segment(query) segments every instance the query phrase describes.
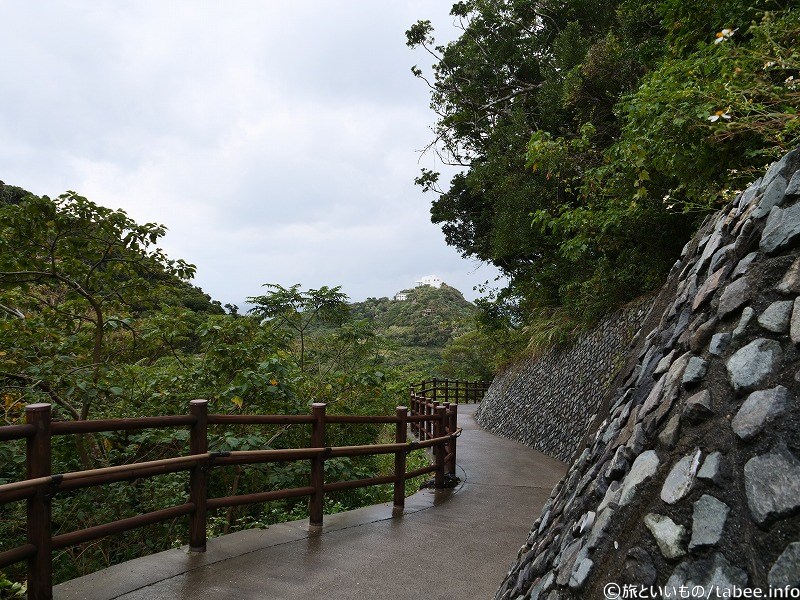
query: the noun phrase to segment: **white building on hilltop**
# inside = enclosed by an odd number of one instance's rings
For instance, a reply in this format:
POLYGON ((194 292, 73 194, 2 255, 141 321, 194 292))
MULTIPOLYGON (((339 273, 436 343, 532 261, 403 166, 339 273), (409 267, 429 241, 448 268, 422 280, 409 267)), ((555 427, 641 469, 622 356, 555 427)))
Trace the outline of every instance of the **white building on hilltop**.
POLYGON ((417 287, 425 285, 436 288, 440 288, 444 282, 443 282, 441 278, 436 275, 432 275, 423 277, 415 282, 417 287))

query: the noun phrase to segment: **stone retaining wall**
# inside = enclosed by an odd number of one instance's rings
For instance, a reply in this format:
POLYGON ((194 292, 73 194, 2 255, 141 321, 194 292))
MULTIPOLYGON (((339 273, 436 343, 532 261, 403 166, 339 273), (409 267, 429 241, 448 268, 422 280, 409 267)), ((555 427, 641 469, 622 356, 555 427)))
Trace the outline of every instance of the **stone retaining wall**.
POLYGON ((522 442, 546 454, 564 461, 571 460, 595 419, 602 400, 623 363, 624 356, 635 333, 639 328, 650 304, 649 298, 606 318, 594 329, 582 335, 568 347, 549 350, 543 356, 519 362, 511 366, 494 379, 476 414, 476 419, 482 426, 496 434, 522 442))
POLYGON ((608 414, 550 497, 495 598, 591 599, 609 597, 608 583, 626 597, 686 597, 680 589, 709 592, 711 597, 735 597, 733 587, 800 586, 800 371, 800 150, 787 155, 722 211, 709 218, 683 252, 646 322, 631 360, 619 376, 623 381, 610 400, 608 414), (643 596, 639 586, 667 586, 675 592, 643 596))

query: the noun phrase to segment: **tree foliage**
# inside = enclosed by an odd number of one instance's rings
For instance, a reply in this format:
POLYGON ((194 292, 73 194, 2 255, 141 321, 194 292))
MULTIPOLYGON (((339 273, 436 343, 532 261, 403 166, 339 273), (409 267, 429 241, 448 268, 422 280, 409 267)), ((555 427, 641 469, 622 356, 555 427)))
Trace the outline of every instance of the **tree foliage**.
POLYGON ((123 212, 101 207, 71 192, 52 200, 46 197, 27 196, 22 202, 0 207, 0 304, 7 317, 0 322, 0 338, 6 351, 0 362, 0 376, 8 383, 15 382, 30 400, 38 396, 53 402, 73 419, 87 419, 94 404, 120 392, 105 381, 113 355, 126 354, 136 341, 131 319, 133 313, 150 303, 159 282, 165 275, 188 279, 195 268, 182 260, 172 261, 155 245, 165 232, 165 227, 154 224, 137 225, 123 212))
MULTIPOLYGON (((121 211, 108 209, 71 192, 53 200, 13 188, 0 206, 0 424, 23 423, 26 403, 52 402, 56 419, 114 418, 186 413, 190 399, 207 398, 212 413, 307 414, 311 401, 327 401, 331 413, 389 414, 400 401, 382 368, 382 339, 367 321, 349 319, 345 296, 338 287, 303 290, 298 286, 267 285, 267 293, 253 298, 254 310, 242 316, 232 304, 227 312, 188 282, 195 268, 182 260, 172 260, 157 246, 167 229, 154 223, 138 224, 121 211)), ((187 474, 171 474, 57 495, 52 503, 55 534, 93 526, 185 502, 187 474)), ((165 458, 187 453, 188 430, 152 430, 54 437, 53 472, 65 472, 165 458)), ((61 581, 111 564, 184 543, 184 528, 174 521, 63 551, 56 556, 56 578, 61 581)), ((308 464, 302 462, 212 470, 208 494, 222 496, 307 485, 308 464)), ((304 426, 230 427, 210 430, 209 445, 212 452, 306 446, 309 432, 304 426)), ((304 517, 307 508, 304 499, 294 499, 211 514, 209 535, 304 517)), ((390 461, 368 457, 325 461, 328 481, 370 477, 392 471, 390 461)), ((0 551, 25 543, 24 502, 1 506, 0 551)), ((386 489, 369 488, 328 495, 326 511, 333 512, 389 499, 386 489)), ((0 484, 24 478, 24 442, 0 443, 0 484)), ((379 426, 330 429, 327 444, 342 445, 373 443, 385 434, 379 426)), ((21 587, 0 573, 1 594, 21 593, 21 587)), ((5 571, 12 579, 23 580, 24 564, 5 571)))
POLYGON ((475 306, 466 300, 458 290, 445 284, 438 288, 423 286, 401 291, 407 299, 371 298, 351 305, 350 310, 354 319, 368 320, 385 342, 382 352, 384 370, 396 375, 392 378, 405 386, 408 382, 417 381, 431 377, 465 377, 476 379, 478 372, 466 375, 454 363, 443 362, 443 354, 451 343, 460 336, 474 329, 475 306))
POLYGON ((307 332, 317 321, 340 324, 347 314, 346 295, 340 292, 340 287, 329 288, 324 286, 318 290, 312 289, 303 292, 299 283, 286 288, 278 284, 264 284, 269 290, 268 294, 247 298, 248 303, 255 305, 249 312, 265 320, 271 320, 297 334, 299 341, 299 363, 301 371, 305 371, 305 340, 307 332))
POLYGON ((798 117, 798 11, 789 3, 778 0, 706 2, 659 0, 604 2, 532 0, 467 0, 453 4, 451 14, 463 32, 456 41, 437 46, 430 21, 419 21, 407 31, 407 45, 426 49, 435 61, 430 73, 416 66, 411 70, 431 88, 431 105, 437 116, 431 149, 445 162, 465 167, 443 186, 438 173, 424 170, 416 182, 437 196, 431 207, 432 221, 441 224, 446 240, 466 255, 498 265, 511 284, 497 294, 495 316, 504 315, 506 331, 536 322, 565 332, 590 322, 613 307, 657 286, 701 217, 747 183, 765 164, 800 143, 800 121, 798 117))

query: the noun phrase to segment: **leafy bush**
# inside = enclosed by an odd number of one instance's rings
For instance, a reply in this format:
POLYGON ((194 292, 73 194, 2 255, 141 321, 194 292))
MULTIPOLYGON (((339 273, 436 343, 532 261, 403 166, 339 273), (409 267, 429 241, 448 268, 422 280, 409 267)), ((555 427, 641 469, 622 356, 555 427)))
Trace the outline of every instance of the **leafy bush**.
POLYGON ((706 2, 674 0, 625 0, 621 2, 468 0, 454 4, 451 13, 464 34, 446 45, 435 45, 431 23, 422 20, 407 31, 408 45, 425 47, 436 59, 431 76, 416 66, 411 70, 431 87, 431 105, 437 115, 431 147, 444 161, 467 167, 442 188, 438 173, 424 170, 417 183, 438 196, 431 205, 432 221, 441 224, 447 242, 467 255, 496 264, 511 283, 483 305, 492 335, 505 335, 498 352, 560 340, 638 295, 656 289, 702 217, 755 178, 767 163, 800 144, 800 56, 797 51, 800 17, 796 7, 775 0, 706 2))
MULTIPOLYGON (((56 200, 28 195, 0 205, 0 385, 3 424, 23 423, 26 403, 51 402, 56 420, 186 414, 191 399, 206 398, 213 414, 308 414, 310 402, 325 401, 331 414, 390 414, 405 397, 406 383, 390 382, 382 369, 382 340, 367 321, 350 319, 345 296, 336 288, 303 291, 298 287, 268 286, 267 293, 257 298, 255 315, 225 314, 185 280, 194 270, 187 262, 170 260, 156 245, 166 229, 155 224, 138 225, 120 211, 111 211, 70 192, 56 200)), ((52 504, 55 535, 185 503, 189 474, 177 473, 57 494, 52 504)), ((186 455, 189 432, 184 428, 53 437, 53 472, 61 473, 186 455)), ((184 544, 188 535, 187 518, 179 518, 54 553, 55 581, 62 581, 126 560, 184 544)), ((218 497, 308 485, 309 461, 211 469, 208 495, 218 497)), ((309 442, 309 426, 213 426, 208 434, 210 451, 305 447, 309 442)), ((307 516, 307 498, 218 511, 209 518, 210 535, 307 516)), ((327 460, 326 473, 330 480, 371 477, 388 471, 382 458, 327 460)), ((24 501, 2 506, 0 551, 26 543, 24 501)), ((24 442, 0 443, 0 483, 25 479, 24 442)), ((332 445, 373 444, 385 431, 379 426, 331 427, 325 443, 332 445)), ((369 489, 342 492, 326 499, 326 511, 345 510, 384 498, 387 490, 369 489)), ((26 567, 17 563, 0 580, 3 598, 20 594, 26 567)))

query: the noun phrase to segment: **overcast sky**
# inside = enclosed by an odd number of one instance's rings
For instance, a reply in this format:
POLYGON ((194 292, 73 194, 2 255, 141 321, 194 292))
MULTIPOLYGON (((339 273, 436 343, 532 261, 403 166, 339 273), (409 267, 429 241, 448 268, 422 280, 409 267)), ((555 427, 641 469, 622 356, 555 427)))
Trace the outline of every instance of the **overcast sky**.
POLYGON ((431 57, 405 47, 405 30, 418 19, 430 19, 444 38, 456 36, 448 13, 453 0, 418 0, 102 1, 0 1, 3 34, 0 39, 0 181, 52 197, 71 189, 102 205, 122 209, 139 222, 160 222, 170 229, 162 244, 169 255, 198 265, 195 283, 216 299, 241 305, 245 297, 260 294, 263 282, 305 286, 340 285, 353 300, 391 295, 425 275, 436 274, 472 299, 474 285, 495 278, 495 269, 460 258, 428 216, 431 199, 412 183, 421 167, 436 168, 433 155, 420 157, 419 150, 430 141, 433 118, 425 85, 410 74, 410 66, 431 67, 431 57))

